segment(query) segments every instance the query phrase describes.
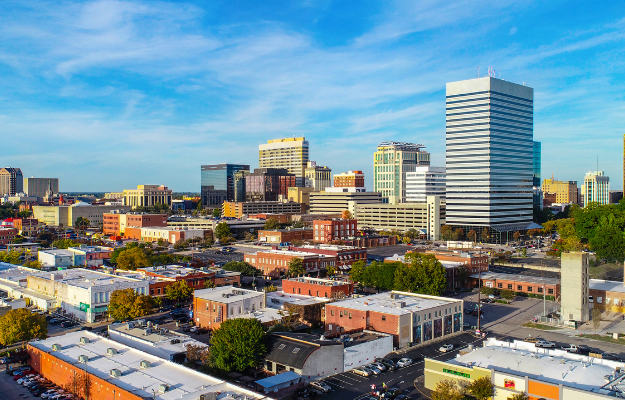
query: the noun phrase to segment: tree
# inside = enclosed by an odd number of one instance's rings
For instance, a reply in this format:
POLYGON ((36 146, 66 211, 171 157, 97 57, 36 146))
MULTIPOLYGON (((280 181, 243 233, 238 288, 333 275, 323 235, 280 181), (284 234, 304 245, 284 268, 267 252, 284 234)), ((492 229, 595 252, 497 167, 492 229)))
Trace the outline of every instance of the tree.
POLYGON ((168 245, 169 243, 165 240, 163 238, 159 238, 157 241, 157 245, 160 247, 164 247, 168 245))
POLYGON ((464 265, 461 265, 456 271, 456 280, 458 281, 461 288, 464 288, 468 282, 471 272, 468 266, 464 265))
POLYGON ((337 269, 336 268, 332 266, 328 266, 326 269, 326 272, 328 276, 332 276, 336 274, 337 269))
POLYGON ((12 251, 4 252, 0 252, 0 261, 5 262, 11 264, 20 264, 20 261, 23 254, 21 251, 17 251, 13 250, 12 251))
POLYGON ((271 292, 276 292, 278 290, 277 287, 272 284, 270 285, 265 287, 264 290, 264 291, 268 293, 271 292))
POLYGON ((124 270, 135 270, 138 268, 143 268, 151 266, 152 264, 143 248, 138 247, 134 247, 121 252, 116 258, 117 268, 124 270))
POLYGON ((366 263, 364 260, 362 260, 355 262, 351 265, 350 276, 352 280, 353 281, 357 283, 362 283, 363 275, 364 277, 366 267, 366 263))
POLYGON ((351 219, 353 218, 352 213, 348 210, 343 210, 341 214, 341 218, 344 219, 351 219))
POLYGON ((24 219, 28 218, 32 215, 32 211, 30 210, 24 210, 19 212, 18 211, 17 216, 20 218, 24 219))
POLYGON ((134 319, 150 314, 153 307, 153 301, 151 297, 147 295, 139 295, 134 290, 129 288, 130 289, 118 290, 112 292, 108 308, 109 316, 115 320, 122 321, 134 319))
POLYGON ((529 397, 525 392, 521 393, 514 394, 508 397, 507 400, 529 400, 529 397))
POLYGON ((489 377, 483 377, 473 381, 466 386, 471 395, 478 400, 485 400, 490 399, 493 395, 494 385, 489 377))
POLYGON ((272 218, 267 219, 264 225, 264 229, 267 230, 273 230, 278 229, 282 226, 281 225, 277 219, 272 217, 272 218))
POLYGON ((218 208, 217 208, 213 210, 212 215, 215 218, 219 218, 221 215, 221 210, 218 208))
POLYGON ((24 263, 23 266, 29 268, 41 270, 43 266, 43 265, 40 261, 36 260, 32 260, 24 263))
POLYGON ((204 283, 204 288, 215 288, 216 286, 214 282, 215 281, 210 280, 206 280, 204 283))
POLYGON ((84 231, 85 230, 90 226, 90 222, 87 218, 79 217, 78 217, 74 223, 74 226, 76 229, 84 231))
POLYGON ((407 291, 415 293, 420 293, 438 296, 443 293, 447 285, 446 273, 445 269, 433 254, 424 254, 411 252, 406 254, 405 259, 411 263, 409 264, 400 263, 395 272, 393 289, 401 291, 407 291))
POLYGON ((186 344, 187 353, 186 351, 186 357, 188 361, 193 363, 198 362, 205 364, 210 361, 210 351, 209 347, 200 345, 186 344))
POLYGON ((222 323, 218 329, 214 331, 211 340, 211 348, 210 355, 212 364, 217 368, 227 372, 236 371, 238 372, 261 365, 261 364, 266 353, 265 340, 262 324, 257 319, 251 318, 237 318, 233 319, 229 319, 222 323))
POLYGON ((471 241, 475 243, 477 238, 477 232, 474 230, 470 230, 467 235, 467 238, 471 241))
POLYGON ((453 235, 453 231, 452 227, 447 225, 443 225, 440 231, 441 239, 445 241, 451 240, 453 235))
POLYGON ((48 331, 45 316, 36 313, 32 313, 27 309, 22 308, 10 310, 0 318, 0 343, 5 346, 21 341, 28 341, 36 338, 41 339, 46 339, 48 331))
POLYGON ((511 290, 503 289, 501 290, 500 291, 500 296, 505 299, 508 300, 513 300, 516 296, 515 292, 511 290))
POLYGON ((518 231, 517 231, 513 233, 513 237, 514 241, 519 241, 520 237, 521 237, 521 233, 518 231))
POLYGON ((298 277, 303 275, 307 272, 306 271, 303 265, 302 259, 298 258, 293 258, 289 263, 289 268, 288 272, 289 276, 294 277, 298 277))
POLYGON ((458 241, 460 241, 464 239, 464 232, 461 228, 457 228, 457 229, 453 231, 453 240, 458 241))
POLYGON ((91 396, 93 383, 90 375, 80 370, 78 370, 71 374, 68 382, 64 388, 69 392, 75 395, 76 397, 81 398, 89 399, 91 396))
POLYGON ((222 222, 218 224, 217 223, 214 234, 219 240, 232 236, 232 234, 228 224, 226 222, 222 222))
POLYGON ((601 322, 601 311, 600 309, 595 307, 594 309, 593 307, 591 314, 591 318, 592 324, 596 334, 601 322))
POLYGON ((192 288, 188 286, 187 282, 185 280, 181 280, 165 287, 165 294, 167 298, 178 303, 182 300, 186 299, 191 296, 193 292, 192 288))
POLYGON ((431 400, 461 400, 464 398, 464 394, 462 392, 458 387, 456 381, 452 380, 443 380, 438 382, 435 388, 431 393, 431 400))
POLYGON ((189 247, 189 242, 185 240, 178 240, 174 245, 174 249, 179 250, 183 250, 189 247))
POLYGON ((240 272, 244 276, 257 276, 261 274, 259 270, 255 268, 248 263, 243 261, 238 262, 236 261, 230 261, 221 267, 225 270, 235 272, 240 272))
POLYGON ((488 242, 490 238, 490 234, 488 229, 486 228, 484 228, 481 233, 480 235, 482 242, 488 242))
POLYGON ((70 247, 74 247, 78 245, 79 244, 70 239, 61 239, 59 240, 55 240, 52 244, 52 246, 58 249, 66 249, 70 247))

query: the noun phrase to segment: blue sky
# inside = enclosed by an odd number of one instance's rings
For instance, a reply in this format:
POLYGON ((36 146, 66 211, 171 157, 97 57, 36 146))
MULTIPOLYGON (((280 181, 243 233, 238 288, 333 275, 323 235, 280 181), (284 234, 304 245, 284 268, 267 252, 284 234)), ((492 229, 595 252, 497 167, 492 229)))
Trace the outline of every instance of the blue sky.
POLYGON ((612 189, 622 189, 623 135, 625 131, 625 6, 622 2, 554 1, 364 1, 211 1, 207 2, 111 1, 4 1, 0 5, 0 165, 21 167, 25 176, 58 177, 63 191, 113 191, 145 184, 164 184, 177 191, 200 191, 200 165, 227 162, 258 165, 258 144, 274 138, 304 135, 310 142, 310 158, 339 172, 362 168, 371 188, 372 154, 380 140, 422 142, 432 154, 433 165, 444 166, 445 82, 474 78, 479 65, 482 77, 491 65, 502 78, 535 88, 535 139, 543 142, 542 174, 579 182, 597 164, 610 176, 612 189))

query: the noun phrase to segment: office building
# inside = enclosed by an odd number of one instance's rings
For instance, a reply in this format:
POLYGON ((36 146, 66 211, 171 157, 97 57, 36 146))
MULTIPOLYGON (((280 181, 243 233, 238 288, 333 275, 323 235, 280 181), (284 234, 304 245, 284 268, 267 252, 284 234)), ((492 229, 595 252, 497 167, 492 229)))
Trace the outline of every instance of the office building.
POLYGON ((286 228, 288 229, 265 230, 258 230, 258 242, 270 243, 278 245, 282 243, 291 243, 297 241, 313 241, 313 230, 309 228, 286 228))
POLYGON ((374 154, 374 191, 381 193, 384 201, 393 204, 406 202, 406 174, 410 172, 415 172, 417 166, 425 166, 430 165, 430 154, 422 149, 426 147, 420 144, 399 142, 393 142, 385 141, 378 145, 377 150, 374 154))
POLYGON ((22 172, 20 168, 5 167, 0 169, 0 196, 14 196, 18 194, 23 192, 23 176, 22 172))
POLYGON ((610 204, 618 204, 623 198, 623 190, 611 190, 609 193, 610 204))
POLYGON ((421 166, 416 168, 415 172, 410 172, 406 173, 406 202, 411 203, 418 203, 426 201, 427 196, 438 196, 442 199, 444 199, 446 194, 445 179, 445 168, 441 167, 421 166))
POLYGON ((402 292, 392 291, 362 297, 349 299, 326 304, 325 331, 330 334, 356 331, 365 329, 392 335, 395 348, 403 348, 436 339, 462 331, 463 317, 463 301, 457 299, 402 292))
POLYGON ((561 256, 561 311, 562 319, 570 321, 577 321, 585 324, 589 319, 589 261, 588 253, 578 252, 573 252, 567 253, 563 252, 561 256))
MULTIPOLYGON (((224 163, 216 165, 201 165, 201 195, 202 205, 209 208, 220 207, 224 201, 235 201, 235 189, 237 182, 234 174, 240 171, 249 171, 249 165, 227 164, 224 163)), ((239 183, 241 178, 239 177, 239 183)))
POLYGON ((440 240, 440 227, 445 224, 446 218, 446 204, 437 196, 427 196, 426 202, 420 203, 384 204, 359 204, 356 208, 356 217, 361 228, 371 228, 384 231, 395 230, 404 232, 410 229, 415 229, 429 240, 440 240))
POLYGON ((50 190, 54 193, 59 193, 59 182, 58 178, 37 178, 32 177, 28 178, 23 178, 23 191, 29 196, 40 197, 42 198, 46 196, 46 192, 50 190))
POLYGON ((315 191, 312 187, 289 187, 288 190, 288 194, 287 199, 291 202, 301 203, 305 205, 305 210, 308 211, 310 207, 310 194, 315 191))
MULTIPOLYGON (((85 373, 89 376, 91 384, 91 393, 87 398, 101 400, 138 400, 143 399, 164 400, 177 399, 186 400, 211 399, 215 400, 242 399, 254 400, 270 398, 247 389, 242 388, 164 358, 168 352, 157 356, 118 341, 109 339, 88 331, 74 331, 66 334, 28 343, 29 363, 37 373, 60 387, 66 388, 72 376, 81 376, 85 373)), ((147 327, 142 330, 144 335, 136 339, 143 341, 144 345, 162 347, 158 343, 165 333, 153 327, 147 327)), ((114 332, 112 338, 121 339, 114 332)))
POLYGON ((222 214, 224 217, 235 218, 240 218, 245 215, 266 214, 303 214, 305 211, 305 207, 302 203, 275 201, 260 201, 256 202, 224 202, 222 208, 222 214))
POLYGON ((7 227, 4 227, 0 228, 0 246, 6 246, 9 244, 11 244, 18 234, 18 230, 15 228, 7 227))
POLYGON ((532 222, 533 214, 533 88, 489 77, 448 83, 446 89, 446 182, 447 224, 455 228, 459 227, 466 231, 474 230, 479 234, 484 230, 488 230, 491 242, 506 242, 512 233, 540 227, 532 222))
MULTIPOLYGON (((334 182, 333 186, 336 188, 360 188, 365 189, 365 178, 363 171, 350 171, 339 174, 334 175, 334 182)), ((361 191, 367 191, 363 190, 361 191)))
POLYGON ((356 206, 364 204, 378 204, 382 202, 382 195, 378 192, 351 192, 347 190, 350 188, 343 188, 346 192, 327 192, 332 188, 327 188, 325 192, 314 192, 310 194, 310 214, 336 214, 340 215, 345 210, 349 211, 352 215, 356 215, 356 206))
POLYGON ((138 185, 136 190, 123 190, 123 205, 133 207, 131 208, 142 207, 151 207, 157 204, 161 204, 171 206, 172 196, 172 190, 169 190, 165 185, 138 185))
POLYGON ((232 201, 237 202, 244 202, 246 194, 246 178, 250 171, 248 170, 239 170, 234 173, 234 197, 232 201))
POLYGON ((80 217, 88 219, 91 226, 97 226, 103 224, 104 220, 104 214, 116 210, 123 212, 132 210, 130 206, 110 205, 92 205, 82 202, 70 205, 46 206, 32 206, 33 216, 42 223, 51 226, 57 226, 70 227, 74 226, 76 219, 80 217))
POLYGON ((323 191, 327 187, 331 186, 331 174, 332 170, 326 166, 317 165, 315 161, 308 161, 307 166, 305 170, 305 186, 308 187, 313 188, 314 191, 323 191))
POLYGON ((296 176, 285 169, 279 168, 256 168, 254 172, 246 175, 246 201, 251 202, 257 202, 278 201, 280 195, 287 199, 289 187, 297 187, 296 176))
POLYGON ((305 178, 305 171, 309 158, 309 144, 304 137, 297 138, 289 138, 270 140, 265 144, 259 145, 259 168, 283 168, 287 169, 288 173, 293 174, 297 177, 301 178, 305 178))
POLYGON ((577 181, 563 181, 555 180, 552 175, 552 178, 544 179, 542 185, 542 191, 546 198, 551 194, 555 195, 555 199, 548 197, 553 200, 551 203, 568 204, 578 204, 578 192, 577 181))
POLYGON ((583 205, 587 206, 591 203, 598 203, 602 205, 610 204, 610 199, 609 195, 610 189, 609 177, 604 175, 604 171, 587 172, 584 178, 584 184, 582 187, 583 205))
POLYGON ((534 141, 533 144, 533 207, 542 207, 542 202, 543 192, 541 189, 541 142, 534 141))
POLYGON ((424 387, 433 391, 439 382, 450 380, 462 388, 481 378, 486 378, 493 383, 493 399, 509 399, 518 394, 530 399, 569 400, 607 400, 622 397, 621 387, 625 381, 625 375, 616 372, 623 368, 623 362, 591 357, 586 355, 570 353, 561 349, 539 349, 535 344, 517 340, 512 341, 489 338, 480 346, 471 347, 460 352, 457 356, 445 361, 426 357, 424 361, 424 387))
POLYGON ((356 236, 358 229, 358 221, 355 219, 329 219, 325 220, 313 220, 314 236, 314 241, 317 243, 330 243, 334 241, 344 240, 356 236))
POLYGON ((107 213, 103 214, 103 233, 106 235, 110 235, 117 236, 124 235, 126 227, 167 227, 167 214, 132 213, 114 212, 116 213, 107 213))

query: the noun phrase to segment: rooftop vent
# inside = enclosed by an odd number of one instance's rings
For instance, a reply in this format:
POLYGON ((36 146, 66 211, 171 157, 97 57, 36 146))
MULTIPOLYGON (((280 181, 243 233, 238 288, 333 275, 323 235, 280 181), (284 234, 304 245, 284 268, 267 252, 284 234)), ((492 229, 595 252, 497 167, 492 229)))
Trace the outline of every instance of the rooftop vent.
POLYGON ((133 322, 128 322, 128 329, 133 329, 135 327, 135 323, 133 322))
POLYGON ((118 350, 114 348, 108 348, 107 350, 107 354, 111 356, 118 354, 118 350))
POLYGON ((144 369, 151 368, 151 362, 146 360, 142 360, 141 362, 140 360, 140 367, 144 369))
POLYGON ((161 384, 159 387, 159 391, 164 393, 168 391, 169 389, 169 385, 165 384, 161 384))
POLYGON ((402 301, 398 303, 398 307, 401 308, 407 307, 406 306, 406 302, 404 301, 402 301))
POLYGON ((116 378, 120 378, 122 375, 121 371, 118 369, 111 369, 109 374, 110 374, 111 377, 116 378))
POLYGON ((81 355, 78 357, 78 361, 82 363, 87 363, 89 359, 87 355, 81 355))
POLYGON ((151 334, 152 333, 152 329, 150 328, 146 328, 144 331, 144 335, 146 335, 146 336, 151 334))
POLYGON ((62 349, 62 345, 58 344, 53 344, 52 346, 52 350, 55 351, 61 351, 62 349))
POLYGON ((180 339, 172 339, 170 343, 173 344, 179 344, 181 342, 180 339))
POLYGON ((217 393, 213 392, 209 392, 211 393, 208 393, 200 395, 200 400, 217 400, 217 393))
POLYGON ((391 299, 399 299, 399 295, 395 293, 391 293, 390 296, 391 299))
POLYGON ((90 343, 90 342, 89 338, 85 337, 81 337, 80 339, 80 343, 82 344, 86 344, 90 343))

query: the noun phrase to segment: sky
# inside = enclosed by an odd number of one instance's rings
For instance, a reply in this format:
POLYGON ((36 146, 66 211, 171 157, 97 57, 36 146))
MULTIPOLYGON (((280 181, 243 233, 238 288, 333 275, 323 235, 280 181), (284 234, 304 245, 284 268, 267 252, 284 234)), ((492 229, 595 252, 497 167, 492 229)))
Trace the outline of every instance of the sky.
POLYGON ((372 188, 373 153, 379 142, 389 140, 422 143, 432 155, 432 165, 445 166, 445 83, 474 78, 494 68, 498 77, 534 88, 534 138, 542 143, 542 176, 582 182, 585 173, 598 167, 610 177, 612 189, 622 189, 623 137, 625 130, 625 6, 624 2, 470 0, 368 1, 293 0, 289 1, 69 1, 1 1, 0 10, 0 166, 21 167, 25 177, 59 177, 61 191, 117 191, 141 184, 163 184, 174 190, 199 192, 201 164, 240 163, 258 167, 258 145, 274 138, 304 136, 310 143, 310 158, 338 173, 350 170, 364 170, 368 187, 372 188))

